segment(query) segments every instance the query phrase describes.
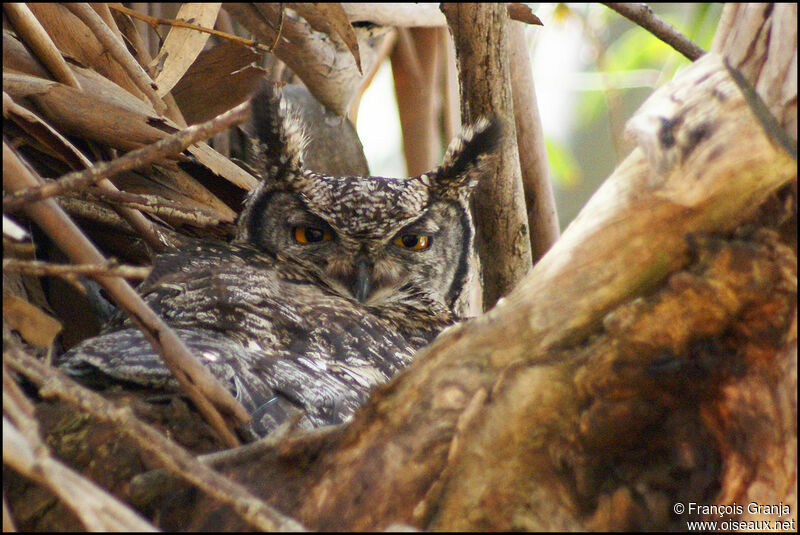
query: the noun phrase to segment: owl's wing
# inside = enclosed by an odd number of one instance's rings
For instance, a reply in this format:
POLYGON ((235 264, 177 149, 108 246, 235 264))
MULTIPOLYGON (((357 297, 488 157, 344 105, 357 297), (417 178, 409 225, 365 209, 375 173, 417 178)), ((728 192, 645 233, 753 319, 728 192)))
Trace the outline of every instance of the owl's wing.
MULTIPOLYGON (((90 385, 126 384, 169 392, 179 392, 178 383, 154 351, 152 346, 138 329, 129 328, 96 337, 82 343, 63 355, 57 365, 68 374, 90 385)), ((256 361, 260 355, 236 342, 202 330, 175 329, 176 333, 193 353, 254 417, 250 425, 257 434, 263 435, 276 427, 294 413, 298 412, 301 407, 270 387, 268 382, 254 379, 247 364, 256 361)))
MULTIPOLYGON (((254 342, 244 344, 221 333, 200 329, 175 329, 176 333, 201 362, 243 405, 251 415, 250 431, 263 436, 294 415, 299 415, 298 426, 305 428, 340 423, 348 419, 365 400, 372 388, 387 381, 401 368, 410 361, 413 349, 401 341, 378 350, 377 338, 387 339, 370 326, 341 323, 325 328, 323 337, 310 333, 307 337, 299 336, 284 346, 265 348, 254 342)), ((62 370, 83 382, 95 385, 127 384, 170 392, 179 392, 178 384, 142 333, 138 329, 128 328, 85 341, 63 355, 57 364, 62 370)))

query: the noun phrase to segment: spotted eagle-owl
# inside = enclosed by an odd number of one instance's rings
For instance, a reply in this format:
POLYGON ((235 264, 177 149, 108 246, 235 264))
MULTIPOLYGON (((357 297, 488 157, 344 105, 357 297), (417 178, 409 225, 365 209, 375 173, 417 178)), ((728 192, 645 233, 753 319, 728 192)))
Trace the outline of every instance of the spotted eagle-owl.
MULTIPOLYGON (((452 143, 439 169, 408 179, 357 176, 339 177, 316 173, 303 167, 304 134, 277 89, 270 86, 252 99, 264 181, 247 197, 233 244, 206 244, 157 256, 151 273, 138 289, 148 303, 252 415, 252 431, 264 435, 293 414, 299 414, 299 424, 306 428, 345 421, 359 407, 372 387, 385 382, 409 363, 416 351, 457 320, 456 303, 462 293, 469 270, 474 229, 467 202, 497 144, 501 132, 498 121, 480 120, 452 143)), ((64 355, 59 365, 74 376, 117 380, 158 389, 177 389, 177 384, 141 332, 120 316, 98 337, 85 341, 64 355)))

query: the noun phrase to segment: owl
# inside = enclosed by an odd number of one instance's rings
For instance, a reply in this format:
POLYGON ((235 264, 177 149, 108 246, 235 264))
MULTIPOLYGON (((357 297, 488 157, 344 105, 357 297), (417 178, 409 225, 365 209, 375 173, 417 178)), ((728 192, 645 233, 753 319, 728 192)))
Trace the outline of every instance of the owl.
MULTIPOLYGON (((449 147, 441 167, 416 177, 331 176, 306 169, 303 164, 306 141, 300 124, 276 87, 268 86, 252 100, 259 151, 258 166, 263 181, 248 196, 237 223, 237 236, 231 244, 204 242, 159 255, 148 278, 137 288, 145 300, 176 332, 193 353, 251 413, 250 433, 263 436, 291 417, 303 429, 347 421, 366 398, 372 388, 387 381, 411 362, 414 353, 459 319, 456 307, 470 272, 474 227, 468 205, 469 197, 488 166, 501 135, 499 121, 483 119, 464 131, 449 147)), ((177 384, 141 332, 120 315, 97 337, 83 342, 62 356, 58 365, 71 375, 96 384, 127 383, 152 389, 177 390, 177 384)))

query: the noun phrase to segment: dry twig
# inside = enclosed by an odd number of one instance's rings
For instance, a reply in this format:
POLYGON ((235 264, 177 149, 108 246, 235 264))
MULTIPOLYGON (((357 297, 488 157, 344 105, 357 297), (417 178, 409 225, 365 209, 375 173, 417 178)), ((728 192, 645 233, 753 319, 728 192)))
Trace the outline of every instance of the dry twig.
POLYGON ((115 206, 126 207, 159 216, 169 217, 181 223, 186 223, 198 226, 207 226, 219 224, 220 220, 213 211, 190 207, 178 202, 167 200, 160 196, 151 194, 136 194, 118 191, 107 191, 97 188, 90 187, 80 191, 80 197, 93 201, 98 201, 115 206))
POLYGON ((108 6, 115 10, 145 22, 155 30, 156 26, 161 25, 168 25, 176 27, 191 29, 201 32, 206 33, 235 42, 247 47, 256 48, 263 51, 270 52, 274 49, 275 43, 271 47, 262 44, 255 40, 251 39, 247 39, 221 31, 193 24, 182 20, 162 18, 150 16, 125 7, 117 3, 112 3, 108 6))
POLYGON ((55 264, 47 262, 12 259, 5 258, 3 262, 3 271, 24 273, 36 276, 56 276, 77 281, 78 276, 98 276, 96 275, 119 277, 138 280, 143 280, 149 275, 151 268, 147 267, 124 265, 119 265, 112 261, 101 264, 87 264, 75 265, 55 264))
POLYGON ((603 3, 608 7, 615 11, 647 30, 682 54, 693 62, 707 52, 705 51, 690 40, 668 23, 653 13, 650 7, 645 4, 625 3, 603 3))
POLYGON ((201 124, 191 126, 143 148, 132 151, 110 162, 100 162, 87 169, 66 174, 56 181, 23 189, 3 199, 3 210, 20 207, 26 203, 41 200, 89 185, 122 172, 134 169, 179 153, 194 143, 208 138, 244 121, 250 110, 248 101, 211 120, 201 124))

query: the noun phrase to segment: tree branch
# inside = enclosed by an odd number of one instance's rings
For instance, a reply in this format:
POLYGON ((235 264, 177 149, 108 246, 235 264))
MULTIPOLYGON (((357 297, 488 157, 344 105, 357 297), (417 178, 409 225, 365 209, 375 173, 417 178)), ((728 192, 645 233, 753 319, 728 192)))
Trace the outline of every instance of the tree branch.
MULTIPOLYGON (((342 7, 351 22, 368 21, 384 26, 405 27, 443 27, 447 25, 446 19, 437 5, 429 3, 343 3, 342 7)), ((520 3, 508 3, 507 8, 510 19, 529 24, 542 25, 541 20, 533 14, 528 6, 520 3)))
POLYGON ((694 61, 703 55, 705 51, 690 40, 668 23, 653 13, 652 9, 645 4, 623 3, 603 3, 608 7, 617 12, 648 31, 692 61, 694 61))
POLYGON ((27 203, 41 200, 85 187, 117 174, 144 166, 150 163, 178 154, 194 143, 208 138, 246 120, 251 109, 248 101, 213 119, 201 124, 191 126, 144 147, 137 149, 109 162, 99 162, 84 170, 72 172, 62 176, 58 180, 23 189, 3 198, 3 209, 15 209, 27 203))
POLYGON ((523 24, 518 22, 509 22, 509 60, 516 132, 530 237, 533 264, 537 262, 557 240, 560 234, 559 225, 551 178, 549 170, 544 136, 535 91, 530 58, 527 49, 523 24))
POLYGON ((137 280, 144 280, 149 274, 152 268, 126 265, 119 265, 111 261, 98 265, 91 264, 73 265, 56 264, 40 261, 30 261, 4 258, 2 266, 4 272, 16 272, 39 276, 57 276, 74 281, 80 276, 94 276, 98 275, 120 277, 137 280))
POLYGON ((113 191, 105 191, 101 189, 91 187, 82 190, 77 194, 82 198, 94 201, 98 201, 117 206, 127 207, 162 217, 167 217, 182 223, 187 223, 197 226, 209 226, 219 224, 220 220, 213 211, 192 207, 188 207, 178 202, 171 201, 157 195, 145 194, 135 194, 127 192, 113 191))

